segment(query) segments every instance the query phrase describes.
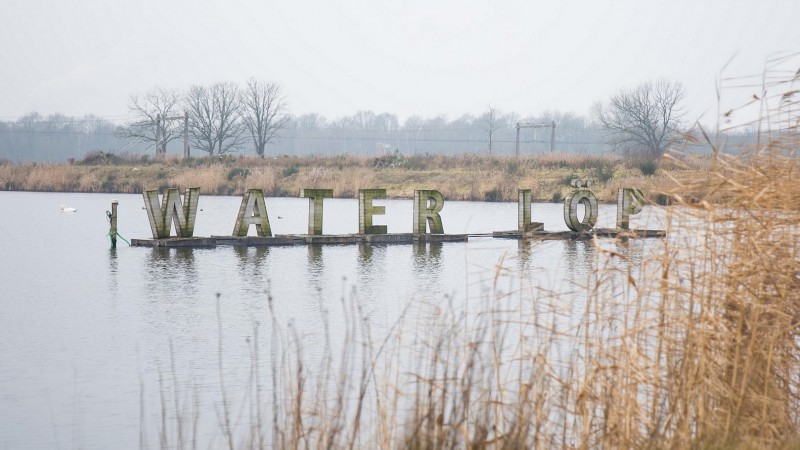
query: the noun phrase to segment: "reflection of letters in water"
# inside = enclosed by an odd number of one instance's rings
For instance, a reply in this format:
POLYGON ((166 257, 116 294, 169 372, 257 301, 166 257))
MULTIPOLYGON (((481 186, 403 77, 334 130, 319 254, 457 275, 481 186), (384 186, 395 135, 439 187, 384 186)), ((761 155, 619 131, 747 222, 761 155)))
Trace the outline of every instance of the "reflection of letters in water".
MULTIPOLYGON (((192 237, 199 197, 199 188, 188 188, 182 201, 178 189, 167 189, 159 206, 159 195, 157 190, 144 191, 143 196, 154 239, 170 238, 171 223, 174 223, 177 237, 192 237)), ((573 180, 572 185, 576 190, 569 194, 564 201, 564 221, 573 232, 589 232, 596 224, 598 213, 597 198, 589 188, 592 180, 573 180), (584 205, 583 219, 578 219, 578 204, 584 205)), ((264 192, 260 189, 249 189, 243 196, 233 232, 234 237, 246 237, 251 225, 255 225, 259 237, 272 237, 264 192)), ((415 190, 413 204, 413 234, 444 234, 440 213, 445 205, 443 195, 437 190, 415 190)), ((373 216, 385 214, 385 207, 373 205, 373 200, 386 198, 386 189, 360 189, 359 194, 359 234, 387 234, 387 225, 373 225, 373 216)), ((644 196, 640 190, 631 188, 618 189, 616 228, 622 230, 629 229, 629 217, 642 211, 644 196)), ((322 235, 323 215, 323 199, 333 197, 333 189, 303 189, 300 196, 309 199, 309 212, 308 235, 322 235)), ((518 194, 518 232, 523 233, 543 231, 543 223, 531 222, 531 189, 519 189, 518 194)))

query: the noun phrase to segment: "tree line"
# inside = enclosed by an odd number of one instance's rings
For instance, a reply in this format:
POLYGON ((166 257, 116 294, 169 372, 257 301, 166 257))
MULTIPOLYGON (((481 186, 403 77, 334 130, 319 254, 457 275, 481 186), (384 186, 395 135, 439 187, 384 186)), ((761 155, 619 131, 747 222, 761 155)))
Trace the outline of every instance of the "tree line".
POLYGON ((265 82, 252 78, 243 86, 228 82, 221 82, 206 86, 197 84, 184 92, 174 89, 157 88, 141 96, 135 95, 130 99, 129 110, 136 119, 120 129, 122 136, 136 142, 152 143, 157 154, 165 152, 167 144, 181 137, 188 138, 194 148, 214 156, 242 150, 248 142, 258 156, 264 157, 267 144, 276 139, 289 118, 280 85, 274 82, 265 82))
MULTIPOLYGON (((377 155, 393 152, 420 154, 488 153, 502 155, 541 153, 551 151, 593 154, 616 150, 647 159, 657 159, 672 145, 684 141, 689 129, 681 120, 680 104, 684 96, 681 84, 664 81, 643 84, 632 89, 620 91, 605 103, 598 103, 591 117, 559 112, 547 112, 534 116, 522 116, 490 106, 480 115, 465 114, 456 118, 412 116, 401 122, 395 114, 359 111, 352 115, 331 119, 316 113, 291 116, 280 84, 251 79, 242 85, 226 82, 193 86, 185 90, 158 88, 131 96, 128 106, 131 119, 121 123, 94 116, 74 118, 56 114, 44 117, 34 112, 13 121, 0 122, 0 158, 18 161, 61 161, 71 158, 80 158, 91 152, 102 151, 121 155, 161 155, 167 152, 181 154, 186 137, 193 156, 235 154, 260 156, 353 154, 358 155, 377 155)), ((747 133, 727 134, 729 140, 746 142, 752 139, 747 133)))
POLYGON ((131 142, 120 135, 118 125, 108 119, 90 115, 79 117, 66 116, 62 114, 52 114, 44 116, 35 111, 15 120, 0 121, 0 160, 62 162, 72 158, 80 158, 91 152, 104 151, 119 153, 142 153, 148 150, 146 146, 131 142))
MULTIPOLYGON (((369 154, 390 152, 447 154, 484 152, 504 154, 514 153, 517 148, 516 125, 518 121, 557 124, 556 140, 559 151, 594 153, 607 150, 598 127, 588 119, 569 113, 546 113, 539 116, 522 118, 515 113, 503 113, 491 106, 480 116, 466 114, 452 120, 442 116, 427 118, 412 115, 402 123, 395 114, 364 111, 331 120, 319 114, 290 115, 279 84, 251 79, 242 87, 229 83, 218 83, 208 86, 194 86, 183 92, 157 88, 141 96, 132 96, 129 109, 138 119, 127 124, 122 133, 129 139, 152 144, 157 151, 171 142, 182 140, 183 133, 187 132, 191 147, 212 156, 233 153, 255 154, 262 157, 267 155, 334 154, 369 154)), ((519 141, 523 151, 534 152, 550 150, 551 140, 550 132, 522 129, 519 141)))

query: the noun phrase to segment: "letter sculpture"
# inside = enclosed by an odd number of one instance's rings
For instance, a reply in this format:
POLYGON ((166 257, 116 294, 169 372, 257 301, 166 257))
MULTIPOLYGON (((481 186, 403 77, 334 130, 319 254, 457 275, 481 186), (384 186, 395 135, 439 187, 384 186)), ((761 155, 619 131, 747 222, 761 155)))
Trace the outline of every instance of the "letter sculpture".
POLYGON ((616 224, 618 229, 629 229, 629 216, 640 213, 644 204, 644 195, 639 189, 629 188, 618 189, 617 210, 617 217, 616 224))
POLYGON ((571 186, 577 189, 568 195, 564 202, 564 218, 567 226, 574 232, 589 231, 593 228, 597 220, 598 214, 598 205, 596 196, 588 189, 592 183, 591 179, 581 180, 575 179, 571 181, 571 186), (577 209, 579 203, 584 205, 584 215, 583 220, 578 220, 577 209))
POLYGON ((385 206, 373 206, 372 200, 378 198, 386 198, 386 189, 359 189, 359 234, 387 234, 387 225, 374 225, 372 220, 374 215, 381 215, 385 214, 385 206))
POLYGON ((264 193, 262 189, 249 189, 243 196, 236 222, 233 232, 233 236, 242 237, 247 236, 250 225, 255 225, 258 236, 265 237, 272 237, 270 224, 266 207, 264 193))
POLYGON ((174 188, 166 190, 160 208, 158 190, 148 190, 143 193, 144 201, 154 239, 164 239, 170 237, 171 222, 174 222, 177 237, 192 237, 199 197, 200 188, 186 188, 183 204, 181 200, 179 190, 174 188))
POLYGON ((539 222, 531 222, 531 215, 532 191, 529 189, 518 189, 518 231, 521 233, 528 233, 534 231, 544 231, 543 223, 539 222))
POLYGON ((413 206, 414 220, 412 230, 413 234, 425 234, 426 230, 426 222, 432 234, 444 234, 442 222, 439 213, 443 207, 444 201, 442 194, 438 191, 434 190, 414 190, 414 202, 413 206))
POLYGON ((323 198, 333 198, 333 189, 301 189, 301 197, 309 198, 309 211, 308 234, 311 235, 322 235, 323 215, 323 198))

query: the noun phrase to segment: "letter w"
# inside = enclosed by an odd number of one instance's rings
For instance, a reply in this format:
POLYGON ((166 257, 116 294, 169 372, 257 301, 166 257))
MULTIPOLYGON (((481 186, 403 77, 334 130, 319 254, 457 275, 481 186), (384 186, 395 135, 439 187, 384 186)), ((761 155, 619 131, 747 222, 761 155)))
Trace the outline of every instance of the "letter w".
POLYGON ((177 237, 192 237, 199 197, 199 188, 192 188, 186 189, 183 204, 181 200, 179 190, 174 188, 166 190, 159 208, 159 196, 157 190, 144 191, 143 196, 153 235, 155 239, 170 238, 171 223, 174 222, 177 237))

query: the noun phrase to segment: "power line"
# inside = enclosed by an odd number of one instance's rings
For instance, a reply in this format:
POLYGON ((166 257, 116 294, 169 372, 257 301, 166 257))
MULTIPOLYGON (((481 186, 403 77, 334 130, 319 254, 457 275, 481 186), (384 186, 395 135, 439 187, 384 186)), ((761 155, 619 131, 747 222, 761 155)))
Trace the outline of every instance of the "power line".
POLYGON ((99 131, 95 132, 70 130, 66 131, 60 130, 0 130, 0 133, 13 134, 21 134, 44 135, 87 135, 117 136, 123 139, 123 137, 114 132, 109 132, 99 131))
MULTIPOLYGON (((348 141, 363 141, 417 142, 468 143, 484 143, 485 139, 483 137, 472 139, 425 138, 405 137, 401 136, 395 137, 386 137, 388 136, 374 137, 338 136, 325 135, 321 136, 308 136, 297 135, 293 136, 282 136, 281 140, 348 141)), ((125 137, 120 135, 116 132, 100 131, 91 132, 89 131, 67 130, 25 130, 14 129, 10 130, 0 130, 0 133, 7 134, 38 135, 77 135, 110 136, 125 139, 125 137)), ((557 143, 563 144, 605 145, 605 142, 595 141, 587 141, 565 140, 557 140, 557 143)), ((528 144, 539 143, 549 143, 549 140, 531 139, 533 140, 520 140, 520 143, 528 144)), ((492 142, 503 143, 515 143, 515 140, 495 140, 492 142)))

